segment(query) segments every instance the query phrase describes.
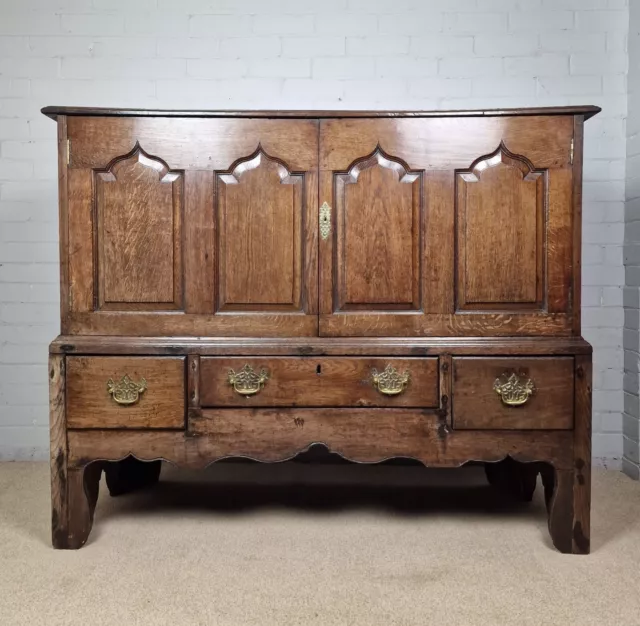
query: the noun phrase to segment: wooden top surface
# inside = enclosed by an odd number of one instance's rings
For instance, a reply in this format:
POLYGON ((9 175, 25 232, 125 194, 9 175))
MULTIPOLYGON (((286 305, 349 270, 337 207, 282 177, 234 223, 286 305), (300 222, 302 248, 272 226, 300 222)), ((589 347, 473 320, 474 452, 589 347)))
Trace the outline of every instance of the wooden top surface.
POLYGON ((83 116, 167 117, 214 118, 218 117, 241 118, 407 118, 434 117, 481 117, 547 115, 583 115, 586 120, 601 111, 600 107, 590 105, 570 106, 466 110, 397 111, 315 110, 181 110, 105 108, 59 106, 47 106, 42 109, 42 113, 55 120, 58 115, 83 116))

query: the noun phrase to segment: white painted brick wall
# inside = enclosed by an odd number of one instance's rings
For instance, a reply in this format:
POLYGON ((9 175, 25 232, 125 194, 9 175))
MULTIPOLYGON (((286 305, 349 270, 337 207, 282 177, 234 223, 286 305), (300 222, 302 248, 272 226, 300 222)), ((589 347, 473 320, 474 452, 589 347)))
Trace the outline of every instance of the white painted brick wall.
POLYGON ((57 210, 55 124, 39 115, 39 107, 52 104, 165 108, 478 108, 592 103, 603 107, 603 113, 587 123, 584 200, 584 334, 595 346, 594 455, 619 460, 622 453, 622 287, 624 283, 621 250, 623 240, 627 98, 626 87, 628 8, 624 0, 282 0, 0 0, 0 458, 47 457, 46 345, 58 332, 57 210))

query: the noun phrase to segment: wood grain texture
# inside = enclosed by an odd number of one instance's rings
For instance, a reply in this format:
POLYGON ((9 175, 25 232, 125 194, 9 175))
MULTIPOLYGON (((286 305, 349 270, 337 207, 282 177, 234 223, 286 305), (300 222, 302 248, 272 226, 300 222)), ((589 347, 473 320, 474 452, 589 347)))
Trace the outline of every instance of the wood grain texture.
POLYGON ((491 358, 457 357, 453 359, 454 377, 453 425, 455 429, 572 429, 574 421, 573 375, 574 361, 569 357, 547 358, 491 358), (535 391, 525 404, 516 407, 505 405, 494 389, 494 380, 516 373, 523 380, 533 380, 535 391))
POLYGON ((95 247, 98 294, 97 306, 103 310, 146 310, 183 309, 183 214, 183 177, 181 173, 171 171, 161 159, 148 155, 137 142, 133 150, 111 162, 106 169, 95 171, 95 247))
POLYGON ((237 163, 229 173, 217 175, 216 207, 218 219, 218 298, 217 309, 221 311, 247 310, 252 311, 267 311, 280 310, 301 311, 303 306, 303 285, 316 277, 303 276, 304 174, 292 174, 282 162, 269 156, 261 148, 253 154, 237 163))
POLYGON ((214 197, 214 172, 203 170, 186 170, 184 176, 184 250, 185 312, 196 314, 213 314, 214 310, 215 241, 214 197))
MULTIPOLYGON (((324 337, 375 336, 394 336, 415 337, 432 336, 436 337, 451 336, 541 336, 567 336, 571 333, 570 326, 570 318, 565 314, 524 313, 446 314, 431 314, 407 313, 403 314, 346 312, 319 316, 320 335, 324 337)), ((111 334, 107 332, 100 334, 111 334)))
POLYGON ((82 466, 94 459, 120 459, 132 454, 140 460, 163 459, 182 467, 203 468, 219 459, 234 456, 243 456, 266 462, 282 461, 293 457, 315 443, 323 443, 332 451, 354 461, 375 463, 394 456, 416 458, 431 467, 457 467, 472 459, 498 460, 508 455, 523 461, 545 460, 564 470, 571 466, 571 433, 560 431, 516 432, 450 432, 443 439, 439 433, 439 420, 434 412, 405 409, 219 409, 202 412, 204 417, 189 421, 191 434, 163 431, 69 431, 69 461, 74 466, 82 466))
POLYGON ((202 357, 200 364, 200 402, 203 407, 256 407, 283 406, 326 407, 339 406, 438 407, 440 403, 438 388, 438 358, 405 359, 391 358, 360 358, 346 357, 340 358, 280 357, 230 358, 202 357), (268 373, 268 379, 261 390, 255 395, 246 397, 238 394, 229 382, 229 371, 240 372, 246 364, 251 366, 256 374, 263 370, 268 373), (372 377, 375 370, 381 374, 387 366, 394 367, 399 374, 409 372, 410 380, 403 392, 395 396, 386 396, 375 388, 372 377))
POLYGON ((535 169, 524 156, 512 154, 502 142, 492 154, 477 159, 468 171, 457 171, 456 225, 456 245, 458 252, 457 275, 457 310, 542 310, 545 281, 545 225, 547 221, 546 190, 546 172, 535 169))
POLYGON ((156 117, 208 118, 213 117, 250 118, 291 118, 298 119, 366 117, 372 118, 433 117, 464 117, 550 115, 585 115, 585 120, 601 111, 600 107, 589 105, 574 105, 568 106, 516 108, 465 110, 441 110, 401 111, 365 110, 208 110, 138 109, 93 107, 45 106, 40 112, 55 119, 59 115, 79 116, 156 117))
POLYGON ((68 249, 67 253, 68 265, 68 312, 63 324, 71 334, 75 332, 71 330, 71 315, 79 313, 86 313, 94 310, 94 226, 92 195, 93 176, 90 170, 68 170, 67 174, 68 194, 67 202, 68 212, 67 220, 68 230, 68 249))
POLYGON ((528 116, 524 117, 445 118, 414 119, 410 118, 388 119, 369 119, 321 120, 321 137, 319 166, 321 171, 347 171, 353 160, 353 154, 366 155, 372 153, 379 144, 386 152, 403 161, 413 170, 444 170, 467 169, 471 163, 481 155, 491 154, 502 140, 512 153, 525 155, 538 169, 557 168, 570 163, 570 145, 573 132, 573 119, 569 117, 528 116))
POLYGON ((575 358, 575 425, 573 450, 574 454, 573 499, 572 549, 573 553, 586 554, 590 552, 591 479, 592 463, 591 453, 592 433, 592 364, 590 356, 580 356, 575 358))
POLYGON ((186 403, 185 398, 185 357, 146 358, 142 357, 75 357, 67 357, 67 428, 184 428, 186 403), (117 404, 106 388, 110 379, 117 383, 126 375, 139 384, 144 377, 148 386, 135 404, 123 405, 117 404))
POLYGON ((422 279, 421 271, 423 254, 422 235, 424 216, 421 172, 409 172, 404 165, 378 147, 373 154, 356 159, 347 173, 334 175, 336 253, 333 271, 336 280, 334 310, 421 310, 422 279))
POLYGON ((49 355, 49 403, 50 425, 50 460, 51 482, 51 510, 52 542, 55 547, 63 547, 67 539, 68 507, 67 443, 66 406, 66 386, 65 357, 58 355, 49 355))
POLYGON ((69 143, 67 137, 67 117, 61 114, 57 119, 58 174, 59 253, 60 265, 60 316, 62 332, 66 332, 66 323, 70 304, 69 281, 69 220, 67 163, 69 159, 69 143))
POLYGON ((205 170, 227 171, 231 164, 253 153, 260 143, 264 151, 281 159, 294 171, 307 171, 315 168, 318 160, 317 141, 317 120, 247 119, 208 119, 132 117, 74 117, 68 119, 68 131, 73 147, 70 168, 102 168, 113 159, 130 151, 137 140, 149 154, 160 155, 173 170, 205 170))
POLYGON ((584 120, 588 118, 578 114, 574 118, 574 133, 573 137, 574 145, 572 176, 573 187, 572 192, 572 214, 573 220, 572 224, 573 232, 572 247, 573 261, 571 280, 571 305, 573 316, 573 331, 576 336, 581 336, 581 293, 582 279, 581 275, 582 261, 582 203, 584 136, 584 120))
POLYGON ((417 356, 437 355, 445 353, 472 356, 493 355, 535 356, 591 354, 592 347, 581 337, 415 337, 397 337, 323 338, 316 337, 262 338, 186 337, 144 337, 66 336, 62 335, 50 344, 51 354, 135 354, 142 355, 149 354, 164 355, 187 354, 242 356, 271 355, 325 356, 356 355, 368 356, 384 355, 417 356))

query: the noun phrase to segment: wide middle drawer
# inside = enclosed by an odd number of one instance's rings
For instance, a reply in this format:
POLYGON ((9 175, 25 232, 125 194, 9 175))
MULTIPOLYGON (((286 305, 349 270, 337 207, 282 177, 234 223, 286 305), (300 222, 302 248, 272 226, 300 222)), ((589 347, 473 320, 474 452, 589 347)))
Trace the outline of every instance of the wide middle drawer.
POLYGON ((257 406, 302 406, 306 407, 341 406, 382 406, 434 408, 439 406, 438 373, 438 358, 428 358, 295 357, 202 357, 200 361, 200 402, 202 407, 257 406))

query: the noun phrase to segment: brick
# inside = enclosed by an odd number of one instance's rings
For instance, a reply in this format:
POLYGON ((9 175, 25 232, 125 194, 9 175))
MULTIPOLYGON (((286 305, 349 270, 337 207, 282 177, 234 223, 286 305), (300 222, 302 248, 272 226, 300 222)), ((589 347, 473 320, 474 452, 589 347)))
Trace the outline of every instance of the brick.
POLYGON ((571 74, 582 75, 626 73, 627 69, 627 55, 619 53, 611 53, 606 55, 598 54, 572 54, 570 58, 570 70, 571 74))
POLYGON ((189 17, 189 31, 191 35, 205 37, 241 37, 249 35, 252 29, 252 18, 248 15, 198 15, 189 17))
POLYGON ((318 15, 315 18, 315 27, 316 33, 320 35, 341 36, 367 36, 372 33, 376 33, 378 29, 378 19, 377 15, 358 13, 360 14, 318 15))
POLYGON ((249 76, 265 78, 307 78, 311 76, 311 61, 308 59, 279 59, 257 59, 251 62, 249 69, 249 76))
POLYGON ((471 56, 473 52, 474 38, 469 36, 435 35, 431 36, 421 37, 411 37, 410 51, 413 56, 424 57, 436 57, 441 58, 455 56, 471 56))
POLYGON ((525 31, 542 33, 545 31, 554 31, 573 28, 574 22, 574 13, 571 11, 514 11, 509 13, 509 31, 525 31))
POLYGON ((29 38, 26 36, 0 36, 0 59, 9 57, 13 58, 14 57, 18 58, 28 56, 29 54, 29 38))
POLYGON ((60 62, 58 59, 46 58, 26 58, 22 59, 10 58, 0 58, 0 75, 13 78, 41 78, 54 77, 58 76, 60 62))
POLYGON ((410 38, 406 36, 371 36, 369 37, 349 37, 346 41, 346 53, 350 56, 385 56, 401 54, 408 54, 410 45, 410 38))
POLYGON ((250 103, 262 102, 268 102, 278 97, 281 90, 281 81, 277 80, 249 78, 245 79, 232 78, 220 80, 197 80, 185 81, 175 80, 157 81, 157 88, 158 98, 177 107, 188 107, 201 106, 205 108, 227 108, 233 106, 240 108, 250 103))
POLYGON ((422 35, 426 32, 438 32, 443 30, 443 14, 438 12, 432 13, 425 13, 391 14, 379 16, 379 33, 385 35, 406 35, 415 36, 422 35))
POLYGON ((248 75, 248 62, 240 59, 233 60, 229 59, 222 60, 218 59, 209 59, 205 60, 195 59, 187 59, 187 75, 191 77, 200 78, 217 79, 236 78, 248 75))
POLYGON ((125 13, 124 30, 128 35, 139 36, 157 36, 155 37, 186 35, 189 31, 189 16, 185 14, 174 12, 170 13, 153 11, 145 12, 134 12, 128 11, 125 13))
MULTIPOLYGON (((102 14, 74 14, 74 15, 61 15, 61 26, 62 32, 72 35, 96 35, 105 36, 120 35, 124 33, 124 17, 120 15, 102 14)), ((52 34, 51 29, 43 34, 52 34)))
POLYGON ((167 58, 184 58, 188 59, 193 58, 197 59, 217 57, 221 55, 221 43, 219 38, 197 38, 189 37, 175 38, 161 37, 157 43, 157 56, 167 58))
POLYGON ((314 20, 313 16, 307 15, 298 16, 292 15, 255 15, 253 21, 253 31, 258 34, 291 35, 301 35, 314 33, 314 20))
POLYGON ((579 95, 600 95, 603 91, 603 84, 601 76, 538 76, 537 82, 539 93, 552 96, 579 95))
POLYGON ((368 77, 371 78, 375 75, 375 64, 373 59, 357 58, 319 58, 312 61, 312 75, 314 78, 327 79, 360 79, 368 77))
POLYGON ((540 33, 540 51, 549 52, 593 53, 597 52, 604 53, 605 49, 606 39, 605 33, 595 33, 575 32, 563 30, 555 32, 544 32, 540 33))
POLYGON ((508 23, 508 15, 506 12, 494 13, 470 12, 468 13, 461 12, 457 13, 446 13, 444 23, 444 30, 453 33, 474 35, 480 32, 485 33, 501 33, 507 31, 508 23))
POLYGON ((0 97, 25 97, 29 95, 30 85, 30 80, 28 79, 4 78, 0 76, 0 97))
POLYGON ((302 97, 311 99, 315 101, 335 102, 341 100, 344 95, 344 81, 335 80, 303 79, 285 79, 283 87, 283 96, 286 101, 294 101, 302 97))
POLYGON ((346 82, 345 87, 345 100, 349 101, 354 100, 360 100, 378 102, 384 102, 393 101, 399 97, 401 98, 406 95, 407 86, 405 80, 395 79, 377 79, 366 81, 359 80, 346 82))
POLYGON ((468 58, 460 57, 458 58, 444 58, 439 61, 439 72, 442 76, 455 77, 470 77, 474 78, 480 76, 495 76, 503 74, 503 63, 502 59, 488 58, 468 58))
POLYGON ((26 120, 22 120, 7 118, 0 118, 0 137, 7 140, 16 139, 29 139, 29 127, 26 120))
POLYGON ((123 60, 116 58, 66 58, 62 59, 61 74, 63 78, 78 79, 85 79, 94 78, 98 79, 133 78, 168 78, 185 76, 187 65, 185 59, 129 59, 123 60))
POLYGON ((280 56, 282 49, 281 41, 279 37, 269 36, 256 36, 254 37, 242 37, 238 38, 222 39, 220 43, 220 56, 225 57, 240 59, 256 58, 260 59, 280 56))
POLYGON ((508 75, 520 76, 524 75, 531 76, 556 76, 568 74, 569 60, 566 55, 546 54, 536 55, 538 56, 505 58, 504 62, 505 72, 508 75))
POLYGON ((626 33, 628 30, 628 16, 627 11, 621 10, 612 10, 608 11, 576 11, 575 15, 576 21, 576 30, 587 32, 607 32, 626 33))
POLYGON ((533 55, 539 50, 538 37, 536 34, 530 35, 521 34, 515 35, 483 35, 474 36, 474 51, 477 56, 491 56, 500 57, 533 55))
POLYGON ((420 98, 463 97, 470 96, 472 80, 468 79, 427 78, 425 79, 411 80, 409 84, 409 95, 420 98))
POLYGON ((396 77, 417 78, 427 76, 435 76, 438 72, 438 63, 436 59, 415 59, 400 56, 398 57, 380 58, 376 59, 376 75, 382 78, 392 79, 396 77))
POLYGON ((61 25, 61 16, 54 13, 40 12, 11 11, 3 7, 2 16, 0 23, 0 35, 8 35, 12 36, 27 35, 51 35, 63 32, 61 25))
POLYGON ((70 56, 79 57, 83 56, 88 57, 100 56, 105 57, 111 56, 122 57, 152 57, 156 55, 156 40, 152 38, 106 37, 79 37, 60 36, 56 37, 29 37, 29 56, 40 57, 59 57, 70 56))
POLYGON ((473 85, 472 92, 474 96, 488 96, 492 97, 499 96, 531 96, 535 95, 536 89, 536 82, 534 78, 524 78, 510 77, 506 78, 496 77, 473 78, 473 85))
POLYGON ((282 55, 286 57, 299 58, 332 57, 330 56, 344 56, 346 49, 346 38, 342 36, 328 36, 324 37, 284 37, 281 39, 282 55))
POLYGON ((33 174, 33 163, 26 161, 20 161, 5 159, 0 159, 0 181, 13 180, 23 180, 32 178, 33 174))
POLYGON ((27 222, 3 222, 0 234, 2 241, 9 242, 57 242, 58 238, 58 227, 57 222, 31 221, 27 222))

